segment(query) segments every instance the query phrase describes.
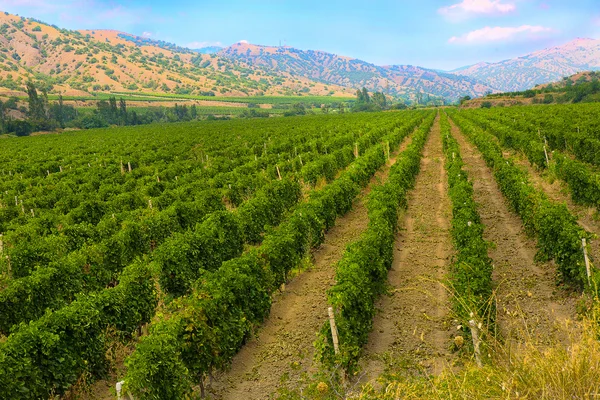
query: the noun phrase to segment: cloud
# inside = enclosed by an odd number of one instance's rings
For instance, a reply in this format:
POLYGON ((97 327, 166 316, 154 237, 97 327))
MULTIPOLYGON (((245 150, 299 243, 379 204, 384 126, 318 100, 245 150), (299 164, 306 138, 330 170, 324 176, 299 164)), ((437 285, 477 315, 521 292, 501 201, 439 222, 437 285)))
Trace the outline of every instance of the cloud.
POLYGON ((554 31, 550 28, 542 26, 523 25, 518 27, 487 27, 472 31, 459 37, 455 36, 450 38, 447 42, 452 43, 480 43, 504 41, 509 41, 529 36, 530 38, 536 35, 554 31))
POLYGON ((514 3, 503 2, 503 0, 462 0, 461 2, 445 7, 440 8, 438 12, 448 18, 454 20, 460 20, 477 15, 499 15, 511 13, 515 11, 516 7, 514 3))
POLYGON ((209 47, 215 47, 213 46, 223 47, 223 45, 220 41, 215 42, 207 41, 195 41, 187 44, 184 46, 190 49, 199 49, 209 47))
POLYGON ((249 41, 247 40, 241 40, 237 43, 244 44, 249 44, 249 41))
POLYGON ((152 35, 152 33, 150 32, 144 31, 141 36, 145 38, 150 38, 152 35))

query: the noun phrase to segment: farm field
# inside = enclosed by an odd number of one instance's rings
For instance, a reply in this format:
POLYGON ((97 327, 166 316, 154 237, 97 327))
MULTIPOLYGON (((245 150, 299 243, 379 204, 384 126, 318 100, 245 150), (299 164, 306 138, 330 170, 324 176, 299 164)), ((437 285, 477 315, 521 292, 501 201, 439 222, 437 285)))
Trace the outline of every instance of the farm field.
POLYGON ((252 120, 190 122, 104 129, 2 140, 0 160, 0 398, 116 398, 115 383, 136 399, 177 399, 206 397, 214 399, 465 398, 580 398, 599 393, 600 355, 594 300, 597 295, 600 222, 600 106, 592 104, 475 109, 450 108, 252 120), (517 366, 531 364, 540 375, 525 375, 517 366))

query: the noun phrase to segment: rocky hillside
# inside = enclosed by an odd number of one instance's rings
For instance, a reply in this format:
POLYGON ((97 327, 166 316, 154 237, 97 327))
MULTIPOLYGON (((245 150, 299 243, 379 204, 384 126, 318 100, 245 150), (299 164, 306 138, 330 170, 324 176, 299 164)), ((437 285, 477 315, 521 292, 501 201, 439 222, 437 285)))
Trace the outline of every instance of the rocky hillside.
POLYGON ((472 78, 445 73, 413 66, 378 66, 359 60, 320 51, 309 50, 305 51, 289 47, 277 47, 261 46, 244 43, 238 43, 221 51, 218 55, 229 60, 243 62, 248 65, 258 67, 267 71, 282 72, 328 83, 353 88, 365 87, 373 91, 379 91, 412 100, 419 100, 428 95, 454 100, 465 95, 480 96, 493 89, 472 78))
POLYGON ((69 31, 34 20, 3 13, 0 16, 0 88, 5 94, 22 90, 26 81, 30 79, 45 83, 53 92, 74 95, 84 95, 91 92, 108 92, 131 91, 179 94, 211 94, 227 96, 254 95, 293 95, 302 94, 325 95, 351 95, 354 91, 340 86, 317 82, 283 72, 269 73, 249 66, 242 62, 207 54, 201 54, 162 42, 152 41, 115 31, 69 31))
POLYGON ((453 71, 453 74, 471 77, 488 85, 501 92, 521 91, 529 89, 537 85, 557 81, 566 76, 572 75, 582 71, 600 70, 600 40, 588 39, 577 39, 564 45, 535 52, 525 56, 496 63, 481 63, 453 71))

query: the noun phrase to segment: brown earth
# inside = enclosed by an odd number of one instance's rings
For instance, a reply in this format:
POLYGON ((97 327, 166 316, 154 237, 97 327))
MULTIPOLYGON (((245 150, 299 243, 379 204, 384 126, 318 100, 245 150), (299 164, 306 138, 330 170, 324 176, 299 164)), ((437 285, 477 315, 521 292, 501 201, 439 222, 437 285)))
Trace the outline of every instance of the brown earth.
POLYGON ((402 360, 409 359, 434 373, 440 372, 443 367, 453 359, 450 353, 451 324, 447 290, 443 284, 453 251, 450 230, 451 206, 447 191, 447 181, 438 119, 436 121, 424 149, 420 172, 417 178, 414 190, 409 194, 407 210, 400 217, 402 230, 398 233, 394 253, 394 261, 388 276, 388 280, 392 290, 389 296, 383 296, 377 304, 379 311, 374 320, 374 326, 365 349, 358 382, 377 385, 375 381, 385 370, 402 360))
POLYGON ((566 341, 570 332, 566 325, 576 317, 576 306, 577 296, 562 290, 556 286, 556 266, 551 263, 537 263, 533 260, 537 251, 534 240, 526 236, 520 219, 515 213, 511 212, 490 170, 486 165, 480 153, 463 135, 456 126, 452 123, 452 133, 459 143, 466 170, 474 184, 474 199, 479 205, 479 213, 485 226, 483 238, 493 244, 488 253, 493 261, 498 326, 501 336, 513 343, 522 343, 526 341, 531 343, 548 344, 566 341))
MULTIPOLYGON (((312 254, 313 260, 309 269, 302 272, 288 283, 285 290, 275 297, 269 317, 255 337, 243 348, 233 360, 231 370, 216 378, 207 392, 219 399, 262 399, 271 398, 278 387, 285 385, 296 386, 307 373, 316 372, 314 361, 314 342, 320 329, 327 320, 327 291, 335 282, 335 266, 342 256, 348 244, 358 239, 368 224, 366 204, 367 197, 372 187, 387 179, 390 167, 396 162, 393 155, 388 163, 372 178, 368 186, 359 194, 350 212, 336 220, 336 225, 326 234, 324 243, 312 254)), ((405 140, 398 151, 402 151, 411 140, 405 140)))
MULTIPOLYGON (((537 189, 541 190, 552 200, 556 202, 564 203, 572 214, 577 217, 579 225, 586 230, 598 236, 600 233, 600 222, 597 208, 575 204, 571 198, 569 186, 562 180, 556 179, 547 172, 542 172, 531 165, 522 153, 513 151, 511 154, 516 162, 521 166, 527 169, 532 182, 537 189)), ((600 240, 596 239, 589 242, 590 252, 591 257, 596 260, 600 260, 600 240)))

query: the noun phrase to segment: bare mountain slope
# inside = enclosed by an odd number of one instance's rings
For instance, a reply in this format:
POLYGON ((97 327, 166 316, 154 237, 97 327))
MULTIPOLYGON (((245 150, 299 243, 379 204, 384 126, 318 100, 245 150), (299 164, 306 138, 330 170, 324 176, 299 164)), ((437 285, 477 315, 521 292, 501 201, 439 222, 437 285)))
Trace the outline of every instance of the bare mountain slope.
POLYGON ((537 85, 557 81, 563 77, 572 75, 582 71, 600 70, 600 40, 590 39, 577 39, 564 45, 550 48, 539 51, 520 57, 495 63, 481 63, 453 71, 455 75, 467 76, 484 82, 495 89, 502 92, 527 90, 537 85))
POLYGON ((371 90, 380 91, 413 100, 417 99, 426 94, 454 100, 464 95, 479 96, 492 89, 470 77, 459 76, 413 66, 379 66, 362 61, 325 52, 310 50, 301 50, 289 47, 277 47, 261 46, 244 43, 238 43, 221 51, 218 55, 231 60, 242 61, 249 65, 263 68, 273 72, 284 72, 299 76, 348 87, 355 88, 365 87, 371 90))

